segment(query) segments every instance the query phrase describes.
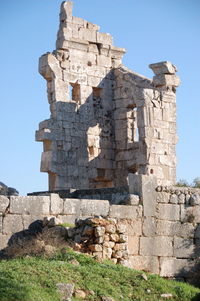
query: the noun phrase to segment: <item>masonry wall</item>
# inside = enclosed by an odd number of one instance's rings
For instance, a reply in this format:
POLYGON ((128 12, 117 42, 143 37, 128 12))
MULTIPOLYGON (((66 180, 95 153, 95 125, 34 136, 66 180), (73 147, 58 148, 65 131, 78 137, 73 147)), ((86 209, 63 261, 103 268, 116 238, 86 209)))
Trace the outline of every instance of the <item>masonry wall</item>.
POLYGON ((149 182, 148 176, 142 176, 143 186, 143 191, 140 198, 134 194, 130 194, 125 201, 130 205, 110 205, 108 200, 80 199, 62 199, 56 194, 51 194, 47 196, 9 197, 0 196, 0 249, 4 248, 12 235, 17 232, 27 229, 32 222, 42 219, 47 216, 57 216, 63 223, 67 222, 73 224, 77 218, 85 219, 89 217, 101 216, 105 218, 113 218, 125 225, 128 244, 128 254, 129 258, 128 265, 133 268, 152 272, 165 277, 171 277, 190 278, 197 264, 200 253, 200 191, 199 189, 158 186, 150 197, 149 190, 152 186, 152 178, 149 182))
POLYGON ((53 52, 42 55, 39 61, 39 72, 47 82, 47 94, 51 115, 49 119, 42 121, 39 125, 39 129, 36 133, 36 140, 43 142, 43 151, 41 161, 41 171, 49 174, 49 191, 72 188, 79 189, 110 187, 118 187, 126 185, 128 173, 136 173, 146 175, 155 175, 159 183, 170 185, 176 182, 176 155, 175 148, 177 140, 176 131, 176 88, 179 84, 179 79, 176 75, 177 68, 168 61, 149 65, 155 75, 151 80, 130 70, 122 65, 122 58, 126 49, 113 46, 112 35, 99 32, 100 27, 83 19, 72 16, 72 3, 68 1, 61 4, 60 23, 57 37, 56 48, 53 52))

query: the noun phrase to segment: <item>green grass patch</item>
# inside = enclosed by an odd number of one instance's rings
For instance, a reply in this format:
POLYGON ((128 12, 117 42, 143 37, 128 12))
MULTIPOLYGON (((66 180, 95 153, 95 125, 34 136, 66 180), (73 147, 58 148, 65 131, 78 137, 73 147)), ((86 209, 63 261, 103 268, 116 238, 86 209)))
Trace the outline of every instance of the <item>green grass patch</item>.
POLYGON ((76 226, 74 224, 68 223, 62 223, 58 225, 64 227, 69 228, 73 228, 76 226))
MULTIPOLYGON (((180 282, 165 280, 155 275, 151 275, 147 274, 147 281, 142 278, 140 272, 107 262, 103 263, 99 263, 90 257, 82 254, 78 254, 70 250, 63 254, 58 254, 51 258, 31 257, 9 260, 0 261, 0 301, 60 301, 60 296, 55 285, 60 282, 69 283, 74 283, 75 287, 87 291, 94 291, 94 295, 88 295, 87 300, 101 300, 100 296, 111 296, 117 301, 124 300, 152 301, 165 300, 159 296, 165 293, 171 293, 174 297, 169 299, 175 301, 196 301, 200 300, 200 289, 194 287, 180 282), (79 265, 74 265, 70 263, 75 258, 79 263, 79 265)), ((74 298, 71 300, 79 300, 74 298)))

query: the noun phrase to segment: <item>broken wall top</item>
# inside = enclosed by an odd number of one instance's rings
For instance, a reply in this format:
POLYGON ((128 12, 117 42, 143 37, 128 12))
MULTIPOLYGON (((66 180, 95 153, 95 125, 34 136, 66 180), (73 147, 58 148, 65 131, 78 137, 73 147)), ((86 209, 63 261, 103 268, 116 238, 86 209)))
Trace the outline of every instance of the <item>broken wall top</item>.
POLYGON ((95 52, 104 55, 109 56, 112 58, 121 58, 125 52, 125 49, 113 46, 113 41, 111 35, 107 33, 103 33, 99 32, 100 27, 97 25, 89 22, 81 18, 76 17, 72 16, 72 11, 73 3, 69 1, 66 1, 61 4, 60 21, 60 26, 57 39, 56 48, 59 49, 67 50, 70 48, 84 50, 87 52, 95 52))

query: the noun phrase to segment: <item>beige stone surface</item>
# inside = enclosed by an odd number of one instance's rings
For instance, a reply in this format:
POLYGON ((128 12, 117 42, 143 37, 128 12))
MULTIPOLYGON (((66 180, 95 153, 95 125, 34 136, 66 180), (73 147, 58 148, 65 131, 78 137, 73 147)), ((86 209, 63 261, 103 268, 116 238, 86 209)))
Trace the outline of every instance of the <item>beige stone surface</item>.
POLYGON ((159 264, 158 257, 154 256, 131 256, 129 260, 130 261, 130 265, 133 269, 140 270, 157 274, 159 273, 159 264))
POLYGON ((23 230, 24 229, 22 221, 22 216, 20 215, 12 214, 8 214, 4 217, 3 222, 3 234, 12 234, 23 230))
POLYGON ((148 255, 157 256, 172 256, 173 254, 173 239, 170 237, 157 236, 155 237, 141 237, 140 240, 140 249, 139 254, 145 256, 150 256, 148 255))

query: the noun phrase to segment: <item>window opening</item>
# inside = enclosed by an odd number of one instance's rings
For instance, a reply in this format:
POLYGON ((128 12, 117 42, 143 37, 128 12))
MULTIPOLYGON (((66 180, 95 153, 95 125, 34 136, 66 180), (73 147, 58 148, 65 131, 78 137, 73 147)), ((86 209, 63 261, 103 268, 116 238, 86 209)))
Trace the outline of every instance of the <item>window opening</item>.
POLYGON ((128 141, 129 143, 134 142, 138 142, 139 140, 139 133, 137 123, 137 107, 133 106, 135 107, 131 108, 131 113, 129 114, 128 121, 128 141))
POLYGON ((80 104, 80 85, 76 83, 70 83, 69 86, 69 99, 75 101, 80 104))

